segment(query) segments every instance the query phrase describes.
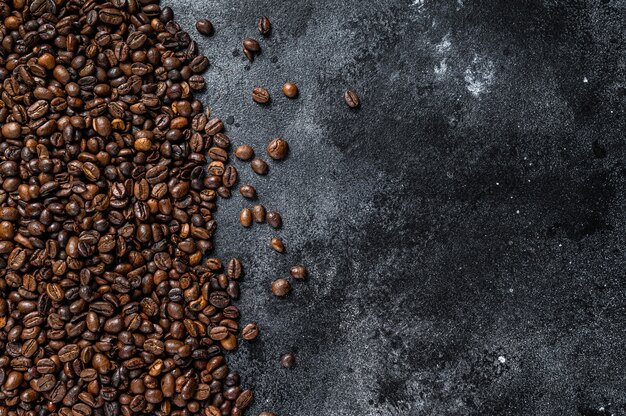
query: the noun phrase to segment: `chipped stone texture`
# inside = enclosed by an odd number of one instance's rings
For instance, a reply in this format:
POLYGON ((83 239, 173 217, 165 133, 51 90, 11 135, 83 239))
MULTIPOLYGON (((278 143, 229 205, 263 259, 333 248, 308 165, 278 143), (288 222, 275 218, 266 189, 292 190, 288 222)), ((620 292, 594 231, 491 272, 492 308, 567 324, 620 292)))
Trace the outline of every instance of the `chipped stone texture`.
POLYGON ((250 143, 261 156, 267 142, 279 135, 290 141, 290 157, 282 162, 270 161, 270 174, 262 179, 237 160, 243 182, 254 184, 264 204, 283 213, 286 255, 272 252, 266 243, 276 232, 256 224, 248 231, 237 225, 237 215, 246 202, 236 197, 220 205, 217 253, 226 257, 240 252, 247 274, 242 286, 244 321, 259 322, 261 339, 244 344, 230 360, 257 396, 251 415, 270 409, 283 416, 510 415, 567 415, 600 416, 626 414, 626 331, 625 180, 626 1, 366 0, 216 0, 212 1, 170 0, 179 21, 192 33, 195 19, 209 17, 217 32, 210 38, 193 35, 211 60, 205 102, 224 120, 234 145, 250 143), (296 263, 306 264, 312 276, 307 283, 295 282, 292 295, 282 300, 270 294, 270 283, 296 263), (241 40, 250 35, 260 40, 264 52, 250 65, 241 54, 241 40), (253 104, 249 93, 257 84, 269 89, 274 99, 269 108, 253 104), (352 112, 341 100, 346 87, 360 92, 362 109, 352 112), (255 29, 259 16, 268 14, 273 26, 272 36, 264 40, 255 29), (286 80, 298 83, 301 97, 290 101, 279 93, 286 80), (297 354, 297 365, 290 371, 279 366, 279 356, 289 350, 297 354))

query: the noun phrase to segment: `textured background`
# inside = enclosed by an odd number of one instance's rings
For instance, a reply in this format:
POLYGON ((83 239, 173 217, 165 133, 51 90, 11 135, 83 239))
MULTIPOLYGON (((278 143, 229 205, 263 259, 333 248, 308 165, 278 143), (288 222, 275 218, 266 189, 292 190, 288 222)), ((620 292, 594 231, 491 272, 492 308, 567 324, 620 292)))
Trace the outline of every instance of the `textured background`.
POLYGON ((626 1, 386 0, 165 0, 211 59, 205 102, 225 121, 233 144, 252 143, 260 153, 270 139, 280 134, 292 144, 288 160, 271 164, 271 175, 262 179, 238 162, 243 181, 256 185, 262 203, 283 213, 285 225, 281 233, 289 252, 281 256, 267 247, 271 232, 266 226, 244 231, 237 223, 238 212, 246 203, 238 197, 221 204, 218 255, 240 255, 247 269, 241 304, 245 321, 258 321, 264 334, 255 343, 243 345, 231 360, 258 395, 252 413, 273 408, 280 416, 433 415, 626 415, 626 318, 625 203, 626 1), (292 296, 281 300, 270 295, 270 280, 287 274, 288 266, 300 262, 310 267, 310 281, 296 284, 292 296), (267 14, 275 27, 270 39, 260 39, 264 53, 251 65, 240 52, 241 38, 257 35, 256 20, 267 14), (267 86, 275 99, 269 107, 259 107, 249 99, 255 85, 267 86), (217 28, 214 37, 202 38, 192 29, 195 19, 207 16, 217 28), (362 110, 350 111, 340 98, 347 86, 361 93, 362 110), (280 95, 280 85, 289 79, 300 85, 301 97, 293 102, 280 95), (297 368, 281 369, 277 358, 286 351, 297 352, 297 368))

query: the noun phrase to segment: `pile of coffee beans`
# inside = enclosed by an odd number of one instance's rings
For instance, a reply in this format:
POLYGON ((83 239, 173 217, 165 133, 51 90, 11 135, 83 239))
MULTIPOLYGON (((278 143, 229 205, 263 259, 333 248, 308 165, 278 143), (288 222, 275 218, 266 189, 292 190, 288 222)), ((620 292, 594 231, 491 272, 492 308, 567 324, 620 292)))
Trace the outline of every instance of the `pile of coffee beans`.
MULTIPOLYGON (((236 258, 226 262, 204 256, 211 251, 216 224, 213 214, 218 196, 228 198, 237 181, 237 170, 228 164, 230 140, 223 132, 223 125, 192 94, 206 86, 202 74, 209 64, 189 35, 173 20, 173 11, 154 0, 0 0, 0 252, 0 415, 176 415, 241 415, 253 399, 253 393, 240 387, 240 376, 225 363, 224 353, 237 347, 238 335, 250 341, 259 334, 256 325, 248 325, 240 335, 239 311, 232 301, 238 298, 242 266, 236 258)), ((205 35, 214 32, 210 22, 202 22, 197 29, 205 35)), ((242 195, 253 196, 254 187, 241 187, 242 195)), ((269 20, 258 25, 263 34, 269 33, 269 20)), ((254 43, 247 43, 249 52, 256 53, 254 43)))
MULTIPOLYGON (((206 87, 202 74, 209 66, 208 58, 199 53, 197 43, 175 22, 171 7, 161 7, 158 0, 0 0, 0 239, 0 416, 197 415, 211 416, 242 415, 253 399, 253 392, 241 387, 239 374, 227 365, 224 354, 236 348, 239 340, 254 341, 261 331, 255 322, 239 327, 239 310, 233 303, 239 296, 243 267, 237 258, 225 262, 210 256, 217 225, 213 217, 219 198, 229 198, 238 182, 238 170, 229 163, 231 143, 220 120, 193 95, 206 87)), ((266 223, 275 230, 282 228, 282 216, 258 203, 242 210, 239 220, 244 227, 266 223)), ((268 175, 269 164, 244 143, 233 151, 237 159, 250 162, 250 169, 259 176, 268 175)), ((286 139, 274 138, 264 150, 270 160, 285 160, 290 149, 286 139)), ((282 299, 292 291, 291 281, 281 277, 270 283, 271 292, 282 299)), ((243 39, 244 54, 251 62, 262 50, 257 39, 243 39)), ((257 104, 269 104, 269 90, 259 86, 251 94, 257 104)), ((212 36, 215 28, 208 19, 200 19, 195 28, 201 35, 212 36)), ((298 264, 289 270, 292 281, 307 279, 307 268, 298 264)), ((273 29, 268 17, 260 17, 256 29, 265 38, 273 29)), ((257 200, 254 185, 242 184, 237 188, 244 199, 257 200)), ((297 85, 289 81, 282 86, 284 96, 295 99, 300 94, 297 85)), ((347 106, 359 108, 359 96, 350 89, 343 94, 347 106)), ((268 245, 279 254, 287 251, 281 237, 274 236, 268 245)), ((283 368, 293 368, 296 358, 289 352, 278 359, 283 368)), ((276 416, 270 411, 259 416, 276 416)))

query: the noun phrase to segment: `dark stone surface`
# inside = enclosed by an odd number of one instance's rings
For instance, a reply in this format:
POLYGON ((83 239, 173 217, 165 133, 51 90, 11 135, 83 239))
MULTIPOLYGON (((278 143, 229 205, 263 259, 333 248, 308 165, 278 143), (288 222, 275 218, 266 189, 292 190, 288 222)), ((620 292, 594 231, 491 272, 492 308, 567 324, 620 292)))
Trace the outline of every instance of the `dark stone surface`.
POLYGON ((260 341, 243 345, 230 360, 257 394, 252 415, 269 408, 282 416, 341 415, 626 415, 626 265, 624 247, 626 235, 625 166, 626 1, 382 0, 216 0, 212 1, 170 0, 179 21, 190 30, 212 62, 205 101, 217 115, 231 122, 227 131, 235 144, 252 143, 259 153, 272 137, 283 136, 292 144, 288 160, 272 164, 269 177, 259 178, 240 162, 242 180, 256 185, 262 202, 284 214, 285 256, 267 248, 271 232, 266 226, 244 231, 237 223, 238 211, 248 203, 238 197, 221 204, 218 252, 223 257, 240 254, 248 272, 242 286, 244 322, 257 320, 263 332, 260 341), (307 264, 312 274, 308 283, 296 283, 293 294, 283 301, 270 296, 270 282, 295 263, 307 264), (239 51, 242 37, 257 36, 256 19, 266 13, 275 26, 271 38, 261 40, 263 54, 250 65, 239 51), (253 104, 249 94, 255 85, 267 86, 275 99, 268 108, 253 104), (348 86, 360 92, 363 109, 351 112, 340 99, 348 86), (192 24, 200 16, 211 19, 217 31, 212 38, 200 38, 192 24), (289 79, 300 85, 301 97, 291 102, 280 94, 280 85, 289 79), (297 353, 298 364, 291 371, 279 367, 279 356, 288 350, 297 353))

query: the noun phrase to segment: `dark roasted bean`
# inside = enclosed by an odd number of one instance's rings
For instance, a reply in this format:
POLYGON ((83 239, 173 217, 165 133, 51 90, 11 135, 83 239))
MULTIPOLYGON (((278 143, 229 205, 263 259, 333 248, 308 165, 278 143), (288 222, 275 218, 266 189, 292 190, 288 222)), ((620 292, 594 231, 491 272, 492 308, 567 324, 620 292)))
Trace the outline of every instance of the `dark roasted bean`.
POLYGON ((259 104, 265 104, 269 102, 270 100, 270 95, 267 89, 260 87, 255 87, 252 93, 252 97, 253 101, 259 104))
POLYGON ((283 278, 279 278, 273 282, 271 286, 273 294, 278 297, 284 297, 290 292, 291 288, 289 281, 283 278))
POLYGON ((281 138, 274 138, 268 145, 266 149, 267 154, 274 160, 280 160, 284 159, 287 155, 288 151, 288 145, 287 141, 286 141, 281 138))
POLYGON ((209 36, 213 34, 214 29, 212 24, 209 20, 205 19, 201 19, 196 22, 195 26, 198 32, 204 35, 209 36))
POLYGON ((352 90, 347 90, 344 94, 344 100, 349 107, 355 109, 353 108, 358 108, 360 105, 360 99, 356 92, 352 90))
POLYGON ((294 98, 298 96, 299 92, 297 85, 291 82, 287 82, 282 86, 282 91, 285 96, 289 98, 294 98))
POLYGON ((295 357, 292 353, 288 353, 283 355, 280 357, 280 364, 285 368, 292 368, 295 364, 295 357))
POLYGON ((258 29, 261 34, 261 35, 265 36, 269 36, 269 35, 271 31, 271 24, 269 19, 265 16, 264 16, 259 19, 258 25, 258 29))

